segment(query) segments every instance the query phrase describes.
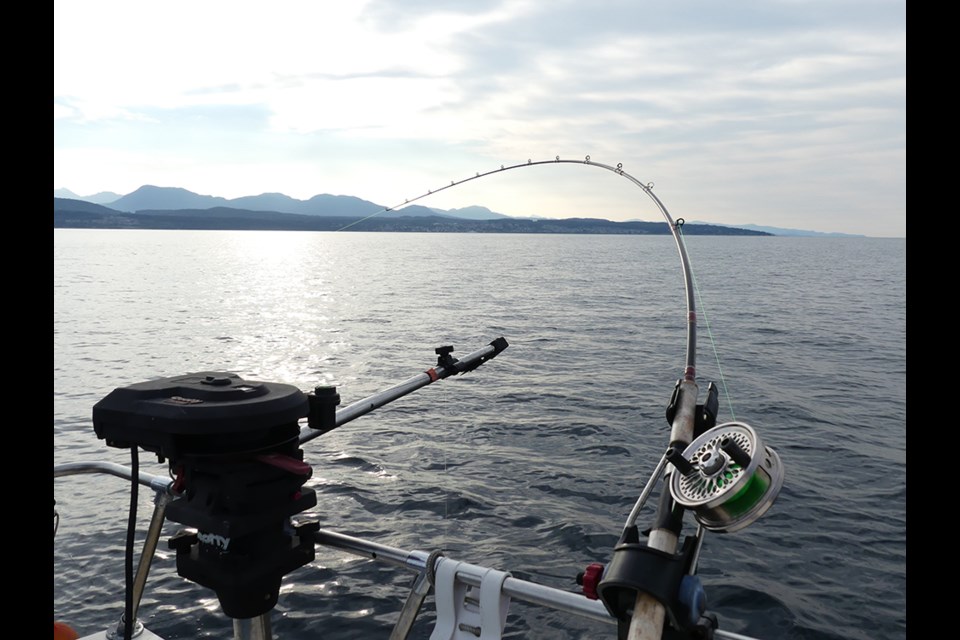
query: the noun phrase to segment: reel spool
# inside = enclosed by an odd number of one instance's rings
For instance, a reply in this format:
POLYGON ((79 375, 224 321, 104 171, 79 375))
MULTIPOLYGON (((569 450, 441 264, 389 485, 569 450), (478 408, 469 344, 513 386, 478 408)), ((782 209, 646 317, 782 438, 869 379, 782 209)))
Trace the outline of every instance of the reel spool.
POLYGON ((782 487, 784 476, 783 466, 777 452, 764 445, 754 429, 743 422, 728 422, 712 428, 693 441, 674 464, 677 468, 671 473, 670 490, 675 501, 693 512, 698 523, 708 530, 719 532, 733 532, 744 528, 755 521, 771 507, 782 487))

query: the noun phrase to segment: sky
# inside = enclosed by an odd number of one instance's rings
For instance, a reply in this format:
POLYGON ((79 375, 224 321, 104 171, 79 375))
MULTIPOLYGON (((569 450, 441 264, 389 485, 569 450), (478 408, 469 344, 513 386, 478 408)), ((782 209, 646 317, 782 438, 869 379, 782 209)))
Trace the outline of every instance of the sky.
MULTIPOLYGON (((94 0, 54 2, 54 187, 87 196, 106 191, 123 195, 149 184, 228 198, 279 192, 304 201, 317 194, 351 195, 393 207, 450 184, 506 165, 559 158, 616 165, 652 189, 674 218, 725 224, 749 224, 883 237, 906 237, 906 0, 583 1, 549 0, 368 0, 144 2, 94 0)), ((512 216, 662 220, 644 191, 622 176, 580 163, 560 163, 499 172, 418 200, 418 204, 446 209, 478 205, 512 216)))

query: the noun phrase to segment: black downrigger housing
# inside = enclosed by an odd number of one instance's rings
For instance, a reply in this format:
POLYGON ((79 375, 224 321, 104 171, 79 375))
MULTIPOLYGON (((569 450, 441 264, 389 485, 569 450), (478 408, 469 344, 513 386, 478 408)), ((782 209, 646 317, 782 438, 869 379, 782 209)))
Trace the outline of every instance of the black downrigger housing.
POLYGON ((303 486, 313 473, 311 467, 303 461, 298 420, 308 416, 313 399, 291 385, 243 380, 234 373, 202 372, 138 383, 114 390, 93 407, 94 432, 110 446, 121 448, 139 447, 157 454, 160 463, 167 459, 175 478, 173 489, 176 496, 167 507, 166 518, 197 530, 180 532, 170 540, 170 547, 176 550, 178 575, 215 590, 225 614, 238 619, 254 618, 271 610, 277 602, 282 576, 314 560, 314 533, 320 527, 315 521, 293 526, 291 517, 317 505, 316 492, 303 486))

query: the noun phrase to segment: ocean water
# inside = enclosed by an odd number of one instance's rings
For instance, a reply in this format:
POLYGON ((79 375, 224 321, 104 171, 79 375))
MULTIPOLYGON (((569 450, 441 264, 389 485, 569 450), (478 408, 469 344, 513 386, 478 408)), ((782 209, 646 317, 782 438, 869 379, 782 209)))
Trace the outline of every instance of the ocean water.
MULTIPOLYGON (((446 556, 509 571, 515 576, 571 591, 586 564, 608 561, 625 519, 668 442, 665 406, 684 365, 685 310, 679 257, 671 237, 618 236, 83 230, 55 229, 54 234, 54 464, 102 459, 129 465, 129 452, 108 448, 92 431, 91 406, 118 386, 194 371, 225 369, 248 379, 293 384, 306 391, 319 384, 337 384, 345 406, 415 375, 435 363, 434 347, 451 344, 461 356, 503 335, 511 347, 474 372, 427 387, 304 445, 322 527, 407 549, 444 549, 446 556)), ((749 423, 782 458, 786 482, 767 515, 742 532, 707 535, 699 565, 709 604, 722 629, 765 639, 894 640, 906 637, 906 247, 903 239, 693 237, 686 239, 699 293, 698 378, 702 395, 711 380, 722 386, 719 422, 735 419, 749 423)), ((53 542, 53 615, 85 634, 114 625, 123 608, 123 555, 130 485, 109 476, 75 476, 54 480, 60 524, 53 542)), ((386 638, 407 594, 412 573, 319 547, 316 561, 287 575, 272 620, 277 639, 386 638)), ((176 576, 175 556, 163 542, 180 527, 167 522, 140 611, 140 620, 165 638, 230 638, 233 630, 211 591, 176 576)), ((615 638, 615 627, 515 602, 507 621, 507 638, 615 638)), ((428 639, 434 614, 430 596, 411 637, 428 639)), ((141 537, 153 506, 149 490, 140 490, 141 537)), ((143 454, 142 470, 164 476, 166 468, 143 454)), ((639 518, 644 527, 652 515, 653 500, 639 518)))

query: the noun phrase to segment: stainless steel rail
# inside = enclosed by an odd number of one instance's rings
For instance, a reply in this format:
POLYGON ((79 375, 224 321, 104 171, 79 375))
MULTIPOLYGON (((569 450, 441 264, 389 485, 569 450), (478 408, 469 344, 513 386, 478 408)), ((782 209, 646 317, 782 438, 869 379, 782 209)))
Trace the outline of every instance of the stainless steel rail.
MULTIPOLYGON (((133 473, 131 469, 119 464, 103 461, 90 462, 68 463, 53 466, 54 478, 64 477, 64 476, 101 473, 111 475, 128 480, 132 479, 133 473)), ((138 475, 138 483, 160 493, 172 494, 171 490, 173 479, 141 472, 138 475)))
MULTIPOLYGON (((616 618, 612 617, 599 600, 590 600, 583 595, 515 578, 509 576, 503 583, 502 592, 513 599, 550 608, 611 625, 617 624, 616 618)), ((404 550, 325 529, 321 529, 315 534, 316 544, 337 549, 370 559, 384 562, 422 574, 426 572, 426 563, 431 554, 421 550, 404 550)), ((747 636, 718 629, 714 633, 716 638, 728 640, 758 640, 747 636)), ((457 578, 466 584, 477 587, 481 584, 480 577, 467 572, 458 572, 457 578)), ((437 564, 444 562, 444 557, 437 557, 437 564)))

